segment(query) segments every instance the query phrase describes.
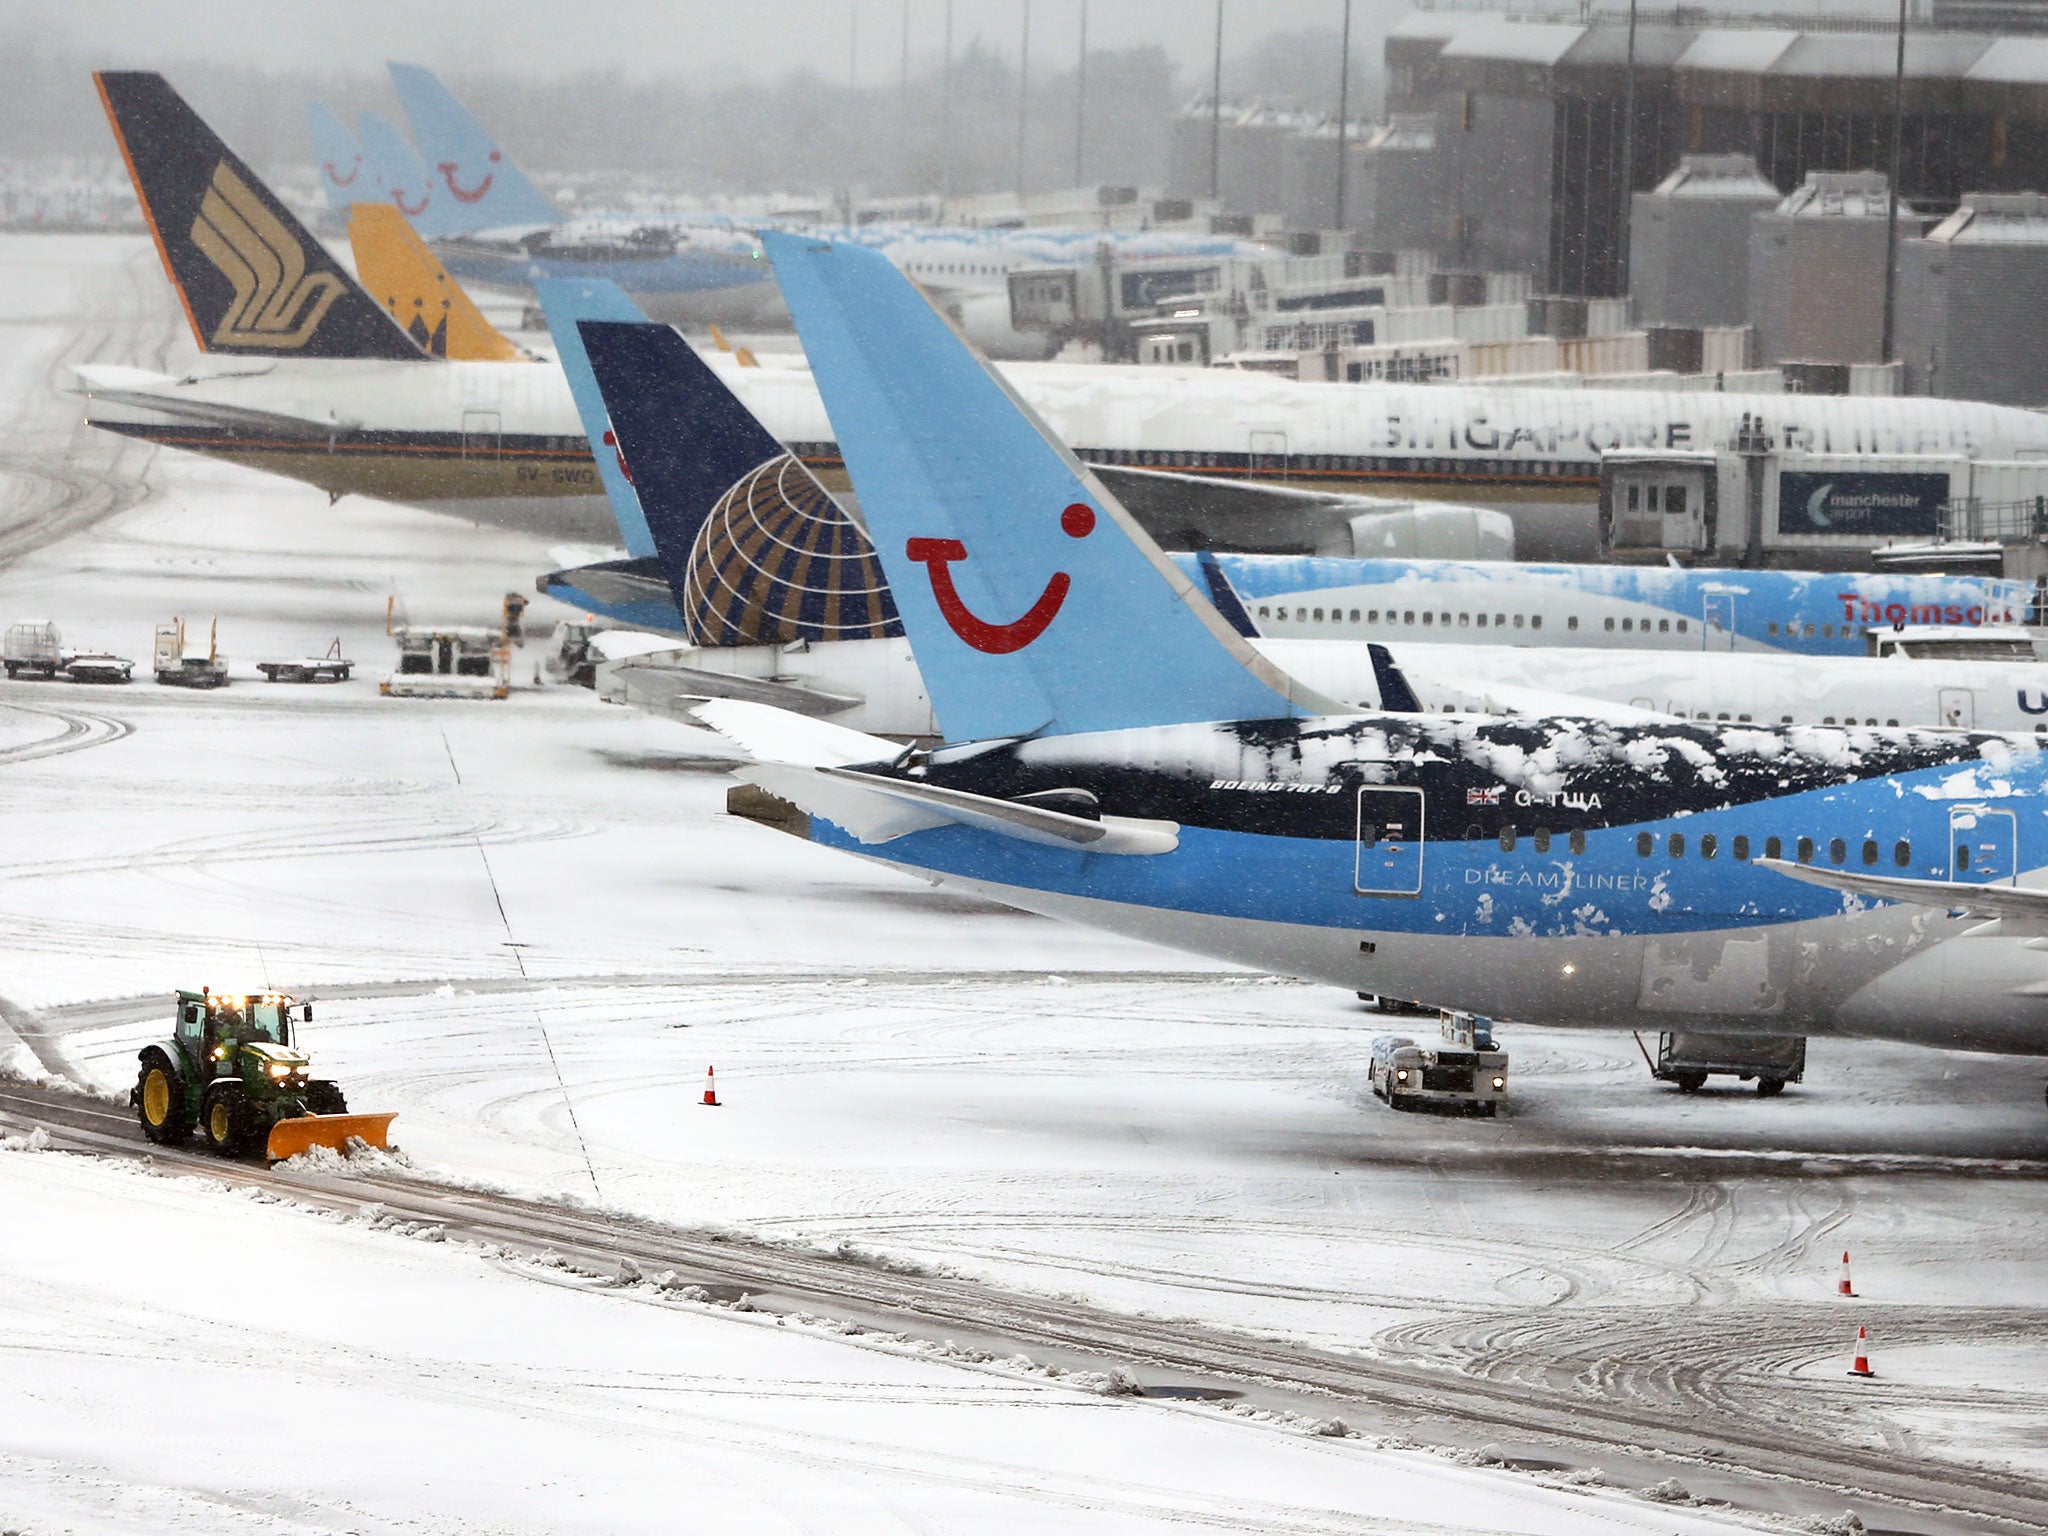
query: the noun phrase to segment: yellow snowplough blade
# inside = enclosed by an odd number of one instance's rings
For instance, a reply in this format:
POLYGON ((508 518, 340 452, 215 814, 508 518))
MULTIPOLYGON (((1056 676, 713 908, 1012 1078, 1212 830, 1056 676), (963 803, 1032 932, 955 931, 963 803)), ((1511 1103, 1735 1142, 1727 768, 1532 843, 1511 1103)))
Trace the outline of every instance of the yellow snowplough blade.
POLYGON ((271 1129, 266 1150, 267 1157, 273 1162, 295 1156, 317 1145, 342 1152, 351 1138, 358 1138, 369 1147, 388 1148, 388 1129, 395 1117, 394 1113, 312 1115, 277 1121, 271 1129))

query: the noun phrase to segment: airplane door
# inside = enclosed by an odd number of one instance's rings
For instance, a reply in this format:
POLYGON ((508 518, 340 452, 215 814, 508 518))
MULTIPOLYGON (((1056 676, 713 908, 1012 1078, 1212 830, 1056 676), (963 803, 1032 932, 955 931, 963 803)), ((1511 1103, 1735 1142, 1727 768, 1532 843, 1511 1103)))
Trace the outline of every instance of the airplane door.
POLYGON ((1968 729, 1974 727, 1974 692, 1965 688, 1943 688, 1938 691, 1938 721, 1943 727, 1968 729))
POLYGON ((497 411, 467 410, 463 414, 462 437, 462 449, 464 462, 487 464, 499 458, 502 440, 500 415, 497 411))
POLYGON ((2016 818, 2014 812, 1973 807, 1954 807, 1950 813, 1952 864, 1950 878, 1958 882, 1989 883, 2012 880, 2016 873, 2016 818))
POLYGON ((1422 877, 1424 796, 1421 790, 1370 786, 1358 790, 1354 893, 1384 896, 1415 896, 1420 894, 1422 877))
POLYGON ((1712 651, 1730 651, 1734 648, 1735 626, 1735 597, 1733 593, 1708 594, 1703 600, 1702 649, 1712 651))
POLYGON ((1249 433, 1249 473, 1253 478, 1284 479, 1287 473, 1288 437, 1284 431, 1256 430, 1249 433))

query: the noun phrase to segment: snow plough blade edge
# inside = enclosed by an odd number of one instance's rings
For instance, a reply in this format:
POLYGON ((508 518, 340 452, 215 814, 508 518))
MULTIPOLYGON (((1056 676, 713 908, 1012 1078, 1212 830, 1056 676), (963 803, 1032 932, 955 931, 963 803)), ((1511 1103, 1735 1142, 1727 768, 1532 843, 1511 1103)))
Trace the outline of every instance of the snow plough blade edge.
POLYGON ((394 1113, 311 1115, 277 1121, 271 1129, 266 1150, 267 1159, 276 1161, 292 1157, 318 1146, 344 1151, 351 1139, 360 1139, 367 1147, 388 1148, 388 1130, 395 1117, 394 1113))

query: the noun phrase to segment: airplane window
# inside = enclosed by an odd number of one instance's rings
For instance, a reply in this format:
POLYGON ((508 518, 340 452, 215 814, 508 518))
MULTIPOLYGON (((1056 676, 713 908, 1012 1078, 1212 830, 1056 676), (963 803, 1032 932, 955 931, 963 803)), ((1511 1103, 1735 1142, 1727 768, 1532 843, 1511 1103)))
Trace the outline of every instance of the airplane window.
POLYGON ((1894 853, 1894 861, 1897 866, 1903 868, 1909 867, 1911 863, 1911 851, 1910 842, 1906 840, 1900 840, 1895 844, 1894 853))
POLYGON ((1738 835, 1733 838, 1731 846, 1731 856, 1738 861, 1747 861, 1750 856, 1750 840, 1747 835, 1738 835))
POLYGON ((1684 856, 1686 839, 1683 834, 1674 833, 1669 836, 1667 847, 1668 855, 1673 858, 1680 858, 1684 856))
POLYGON ((1658 621, 1658 629, 1660 633, 1668 633, 1670 630, 1670 622, 1667 618, 1658 621))
POLYGON ((1833 725, 1837 723, 1834 715, 1824 716, 1823 723, 1827 725, 1833 725))
POLYGON ((1812 863, 1814 856, 1814 844, 1812 839, 1808 837, 1800 837, 1797 842, 1797 862, 1804 864, 1812 863))
POLYGON ((1772 621, 1767 626, 1767 632, 1769 636, 1776 637, 1779 633, 1779 626, 1776 621, 1772 621))
POLYGON ((1543 617, 1540 613, 1531 616, 1530 623, 1531 629, 1541 629, 1543 621, 1543 617))
POLYGON ((1445 612, 1441 614, 1441 624, 1445 627, 1450 627, 1452 620, 1451 613, 1445 612))
POLYGON ((1834 638, 1834 625, 1825 623, 1822 627, 1822 634, 1824 638, 1834 638))
POLYGON ((1876 865, 1879 859, 1879 847, 1876 841, 1872 839, 1865 839, 1862 848, 1862 862, 1867 866, 1876 865))
POLYGON ((1368 622, 1375 624, 1379 623, 1380 615, 1379 610, 1370 610, 1368 614, 1368 622))
POLYGON ((1812 623, 1804 626, 1804 638, 1815 638, 1815 627, 1812 623))
POLYGON ((1749 714, 1745 713, 1739 713, 1736 717, 1738 722, 1746 723, 1751 722, 1753 717, 1749 714))
POLYGON ((1716 835, 1710 833, 1702 835, 1699 846, 1700 856, 1704 859, 1710 860, 1716 857, 1718 850, 1718 839, 1716 835))
POLYGON ((1507 626, 1507 617, 1503 614, 1496 614, 1494 618, 1494 627, 1498 628, 1507 626))
POLYGON ((1970 851, 1968 845, 1957 845, 1955 852, 1955 868, 1957 873, 1967 872, 1970 866, 1970 851))
POLYGON ((1610 618, 1607 622, 1607 626, 1610 631, 1614 628, 1614 620, 1610 618))
POLYGON ((1895 718, 1888 718, 1885 723, 1887 727, 1897 727, 1900 722, 1895 718))
POLYGON ((1790 715, 1781 716, 1780 723, 1789 725, 1793 723, 1793 717, 1790 715))
POLYGON ((1415 621, 1415 615, 1413 611, 1403 611, 1402 623, 1412 625, 1415 621))
POLYGON ((1621 622, 1621 628, 1623 632, 1633 632, 1634 626, 1634 622, 1632 618, 1623 618, 1621 622))
POLYGON ((1360 620, 1360 611, 1356 609, 1351 609, 1349 615, 1350 623, 1357 624, 1360 620))
POLYGON ((1524 624, 1524 615, 1518 614, 1513 617, 1513 626, 1520 629, 1524 624))
POLYGON ((1688 622, 1683 619, 1679 619, 1676 623, 1676 631, 1681 634, 1687 633, 1688 629, 1688 622))
POLYGON ((1488 621, 1488 616, 1482 612, 1477 615, 1477 627, 1487 627, 1488 621))
POLYGON ((1569 835, 1569 844, 1570 852, 1575 855, 1583 855, 1585 851, 1586 837, 1583 829, 1573 829, 1569 835))
POLYGON ((1504 851, 1514 851, 1517 841, 1517 828, 1512 824, 1507 824, 1502 827, 1499 838, 1499 846, 1504 851))
POLYGON ((1538 827, 1533 834, 1533 849, 1536 853, 1543 854, 1549 852, 1552 838, 1552 834, 1548 828, 1538 827))
POLYGON ((1468 841, 1482 841, 1485 835, 1482 827, 1476 824, 1470 824, 1465 828, 1464 839, 1468 841))
POLYGON ((1830 840, 1829 849, 1829 855, 1832 863, 1839 866, 1845 862, 1847 852, 1845 840, 1838 838, 1830 840))
POLYGON ((1776 836, 1772 836, 1766 839, 1764 857, 1775 860, 1782 858, 1782 839, 1776 836))
POLYGON ((1726 712, 1719 712, 1715 717, 1717 721, 1724 722, 1730 720, 1730 715, 1726 712))
POLYGON ((1422 612, 1422 623, 1426 626, 1432 625, 1434 615, 1427 611, 1422 612))
POLYGON ((1579 627, 1579 618, 1575 615, 1567 617, 1567 628, 1571 631, 1576 631, 1579 627))
POLYGON ((1322 622, 1324 615, 1324 611, 1320 608, 1313 609, 1313 619, 1317 622, 1322 622))
POLYGON ((1458 616, 1459 627, 1469 627, 1470 623, 1470 614, 1462 612, 1458 616))
POLYGON ((1637 835, 1637 852, 1639 857, 1648 857, 1653 852, 1654 840, 1652 833, 1644 832, 1637 835))

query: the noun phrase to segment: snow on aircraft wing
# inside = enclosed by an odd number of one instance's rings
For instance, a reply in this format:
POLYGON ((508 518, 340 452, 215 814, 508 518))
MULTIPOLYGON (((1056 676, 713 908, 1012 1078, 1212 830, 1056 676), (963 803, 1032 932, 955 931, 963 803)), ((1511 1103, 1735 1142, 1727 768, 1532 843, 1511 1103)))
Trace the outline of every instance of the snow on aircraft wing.
POLYGON ((1801 864, 1779 859, 1756 859, 1755 864, 1785 876, 1870 899, 1955 910, 1969 916, 2037 924, 2048 922, 2048 891, 2023 887, 1878 875, 1801 864))
POLYGON ((198 398, 182 397, 174 393, 183 381, 148 371, 112 365, 74 365, 72 370, 82 384, 75 392, 114 404, 147 409, 182 419, 217 426, 254 428, 293 438, 323 440, 355 432, 361 423, 321 419, 198 398))

